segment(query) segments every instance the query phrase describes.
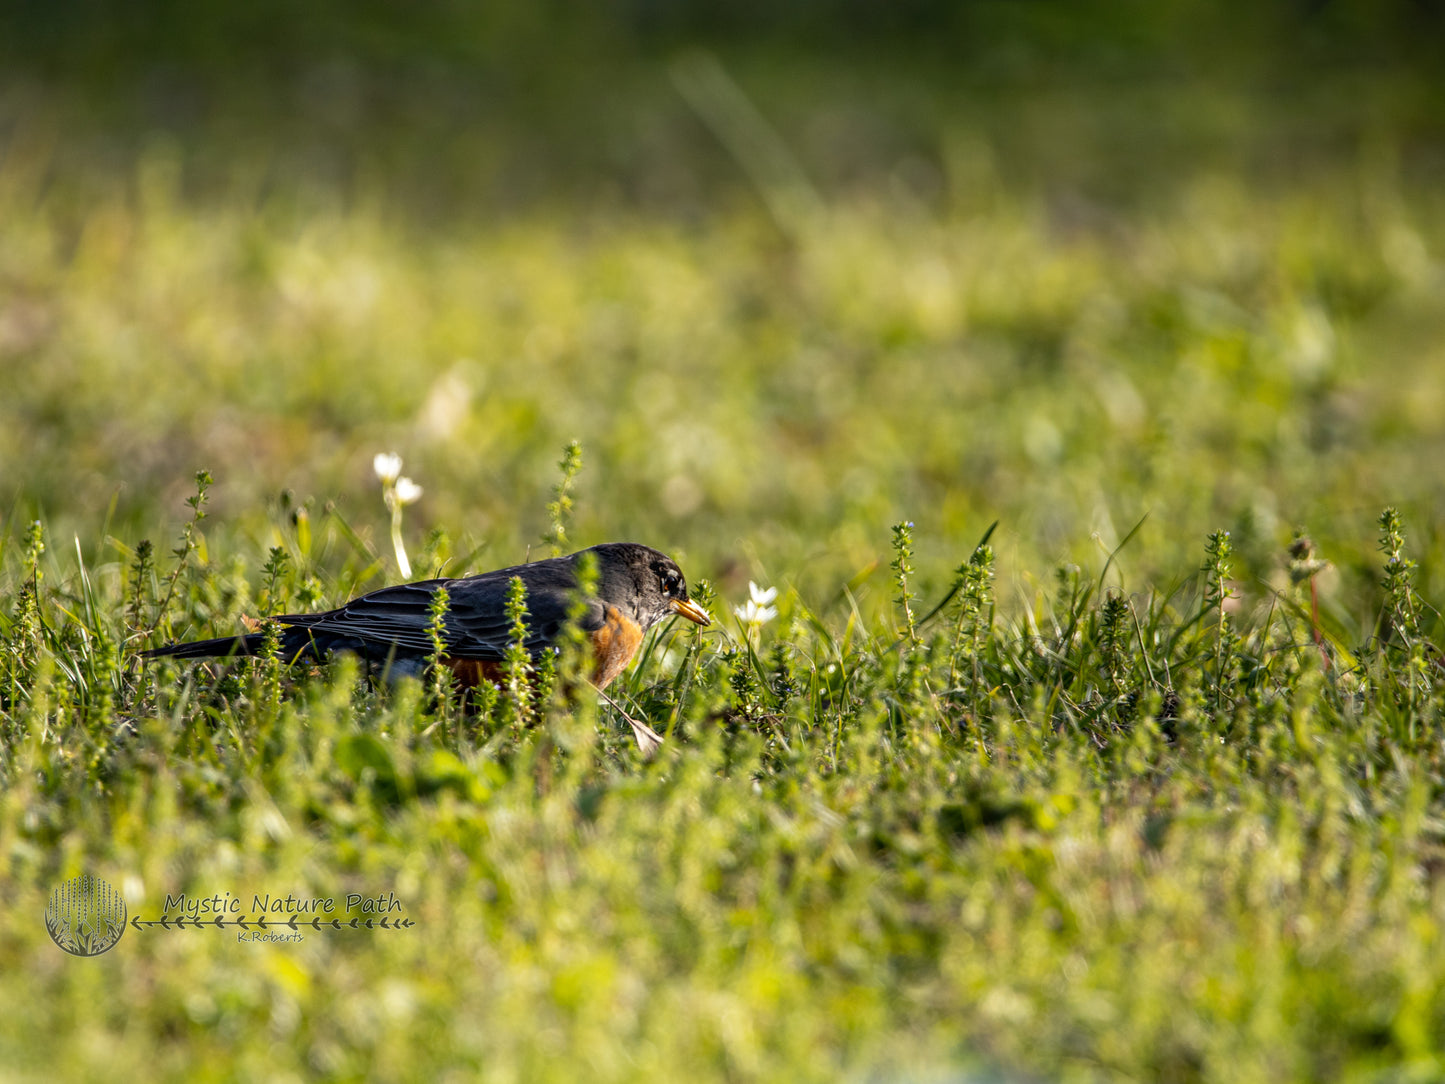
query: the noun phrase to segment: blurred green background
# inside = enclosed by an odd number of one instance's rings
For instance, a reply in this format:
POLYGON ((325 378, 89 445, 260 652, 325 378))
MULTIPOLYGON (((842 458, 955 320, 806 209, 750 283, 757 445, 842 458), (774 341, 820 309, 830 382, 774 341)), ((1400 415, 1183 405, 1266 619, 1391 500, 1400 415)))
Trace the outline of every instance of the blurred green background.
POLYGON ((452 1079, 834 1079, 877 1069, 925 1080, 978 1062, 1048 1080, 1438 1079, 1445 1002, 1437 616, 1403 587, 1383 601, 1376 517, 1398 505, 1427 603, 1445 591, 1445 16, 1425 0, 1249 2, 737 0, 704 4, 10 2, 0 6, 0 594, 5 594, 0 859, 0 1077, 452 1079), (417 574, 495 567, 538 553, 564 444, 584 446, 571 542, 643 539, 718 585, 720 622, 684 652, 664 648, 615 687, 679 721, 662 757, 643 765, 609 715, 559 712, 528 732, 437 734, 412 694, 278 670, 139 669, 124 650, 178 610, 177 634, 227 631, 277 597, 261 566, 273 545, 292 557, 281 598, 326 606, 396 575, 372 456, 394 450, 426 494, 405 516, 417 574), (171 890, 374 888, 405 896, 426 936, 311 943, 242 957, 229 941, 137 936, 99 962, 63 958, 38 922, 51 885, 86 869, 109 878, 148 916, 171 890), (955 640, 900 652, 889 527, 914 520, 920 615, 995 519, 1000 613, 947 611, 955 640), (783 707, 767 712, 726 620, 752 579, 780 587, 781 618, 756 638, 783 707), (217 479, 190 571, 167 583, 198 468, 217 479), (1208 533, 1233 532, 1237 607, 1220 572, 1207 605, 1192 592, 1208 533), (1333 567, 1288 580, 1285 546, 1304 528, 1333 567), (1101 633, 1109 608, 1136 616, 1137 650, 1101 633), (24 537, 38 518, 47 544, 33 595, 24 537), (125 577, 139 539, 156 541, 157 571, 125 577), (1104 557, 1143 522, 1104 580, 1104 557), (309 506, 314 546, 292 519, 309 506))
POLYGON ((0 17, 0 504, 7 534, 36 513, 85 537, 172 537, 197 467, 217 476, 211 529, 271 535, 280 495, 338 505, 362 533, 383 537, 371 456, 394 449, 427 492, 408 522, 485 546, 479 564, 518 560, 539 534, 560 448, 583 441, 576 541, 632 537, 678 552, 729 590, 764 574, 827 591, 885 552, 888 524, 912 518, 926 575, 954 566, 995 518, 1005 575, 1066 559, 1094 562, 1147 514, 1132 566, 1143 575, 1192 566, 1206 531, 1229 526, 1250 574, 1267 576, 1294 526, 1308 527, 1337 562, 1358 564, 1380 506, 1398 503, 1427 553, 1439 553, 1443 314, 1444 20, 1433 3, 860 2, 527 4, 34 3, 8 3, 0 17))

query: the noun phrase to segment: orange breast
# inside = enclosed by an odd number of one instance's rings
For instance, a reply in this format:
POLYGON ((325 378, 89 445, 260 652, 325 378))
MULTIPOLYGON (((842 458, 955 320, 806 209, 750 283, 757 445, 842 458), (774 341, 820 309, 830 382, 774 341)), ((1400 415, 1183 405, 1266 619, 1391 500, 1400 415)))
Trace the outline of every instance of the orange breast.
MULTIPOLYGON (((589 680, 596 688, 603 689, 623 671, 631 661, 643 639, 642 628, 613 606, 606 606, 603 626, 590 634, 594 657, 594 667, 589 680)), ((444 660, 457 682, 466 687, 475 687, 485 681, 501 685, 503 670, 501 662, 451 657, 444 660)))
POLYGON ((595 687, 603 689, 624 670, 631 661, 643 638, 643 631, 639 625, 624 615, 614 605, 605 607, 603 626, 591 634, 595 657, 595 666, 590 680, 595 687))

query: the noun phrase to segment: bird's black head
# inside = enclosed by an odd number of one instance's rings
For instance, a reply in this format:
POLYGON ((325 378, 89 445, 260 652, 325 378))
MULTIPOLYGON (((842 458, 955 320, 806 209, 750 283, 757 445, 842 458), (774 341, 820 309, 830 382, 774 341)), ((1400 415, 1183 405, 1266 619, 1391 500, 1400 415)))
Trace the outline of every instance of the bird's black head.
POLYGON ((595 554, 598 576, 598 596, 604 603, 617 606, 646 629, 673 613, 701 625, 711 624, 708 613, 689 598, 686 581, 677 564, 668 556, 652 548, 634 543, 608 543, 593 547, 589 552, 595 554))

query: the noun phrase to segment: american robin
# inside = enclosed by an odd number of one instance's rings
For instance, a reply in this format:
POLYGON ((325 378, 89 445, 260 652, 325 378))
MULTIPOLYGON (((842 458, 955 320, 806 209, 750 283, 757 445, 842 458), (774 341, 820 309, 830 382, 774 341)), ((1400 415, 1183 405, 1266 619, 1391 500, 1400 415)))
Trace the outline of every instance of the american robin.
MULTIPOLYGON (((674 561, 657 550, 636 543, 606 543, 563 557, 544 560, 462 578, 443 578, 398 585, 365 594, 332 611, 279 616, 281 652, 286 661, 319 660, 335 651, 351 652, 370 663, 385 667, 388 677, 419 676, 434 650, 430 632, 432 597, 440 587, 448 591, 443 660, 462 685, 474 686, 485 680, 497 680, 512 635, 505 602, 512 578, 520 578, 526 590, 527 631, 523 646, 534 656, 554 645, 565 627, 578 585, 577 563, 584 554, 594 555, 597 578, 595 597, 587 600, 579 624, 590 640, 594 659, 589 681, 602 691, 631 661, 647 630, 672 613, 706 627, 711 621, 706 611, 689 598, 685 579, 674 561)), ((250 631, 236 636, 167 645, 142 653, 148 657, 168 656, 182 659, 255 654, 262 650, 264 634, 250 631)))

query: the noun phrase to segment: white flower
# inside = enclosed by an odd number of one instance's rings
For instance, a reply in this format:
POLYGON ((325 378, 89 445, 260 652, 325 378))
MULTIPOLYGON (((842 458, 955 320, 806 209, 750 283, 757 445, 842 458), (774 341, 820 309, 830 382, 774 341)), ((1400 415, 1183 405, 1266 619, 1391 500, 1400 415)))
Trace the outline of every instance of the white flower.
POLYGON ((397 503, 402 506, 408 505, 417 501, 423 494, 423 488, 408 477, 401 477, 395 480, 394 492, 397 503))
POLYGON ((777 588, 760 589, 757 584, 749 581, 750 598, 745 604, 734 608, 734 613, 741 622, 751 628, 759 628, 776 617, 778 613, 777 609, 769 605, 777 595, 777 588))
POLYGON ((385 487, 389 487, 397 482, 402 465, 402 458, 395 453, 379 453, 374 458, 373 463, 374 471, 385 487))
POLYGON ((423 494, 422 487, 409 478, 400 476, 402 460, 397 453, 380 453, 374 457, 373 468, 381 483, 383 500, 391 514, 391 535, 399 569, 404 577, 410 577, 411 571, 402 536, 402 508, 417 501, 423 494))
POLYGON ((745 605, 733 608, 735 615, 745 624, 751 627, 759 627, 777 616, 777 610, 772 607, 760 607, 750 599, 745 605))

